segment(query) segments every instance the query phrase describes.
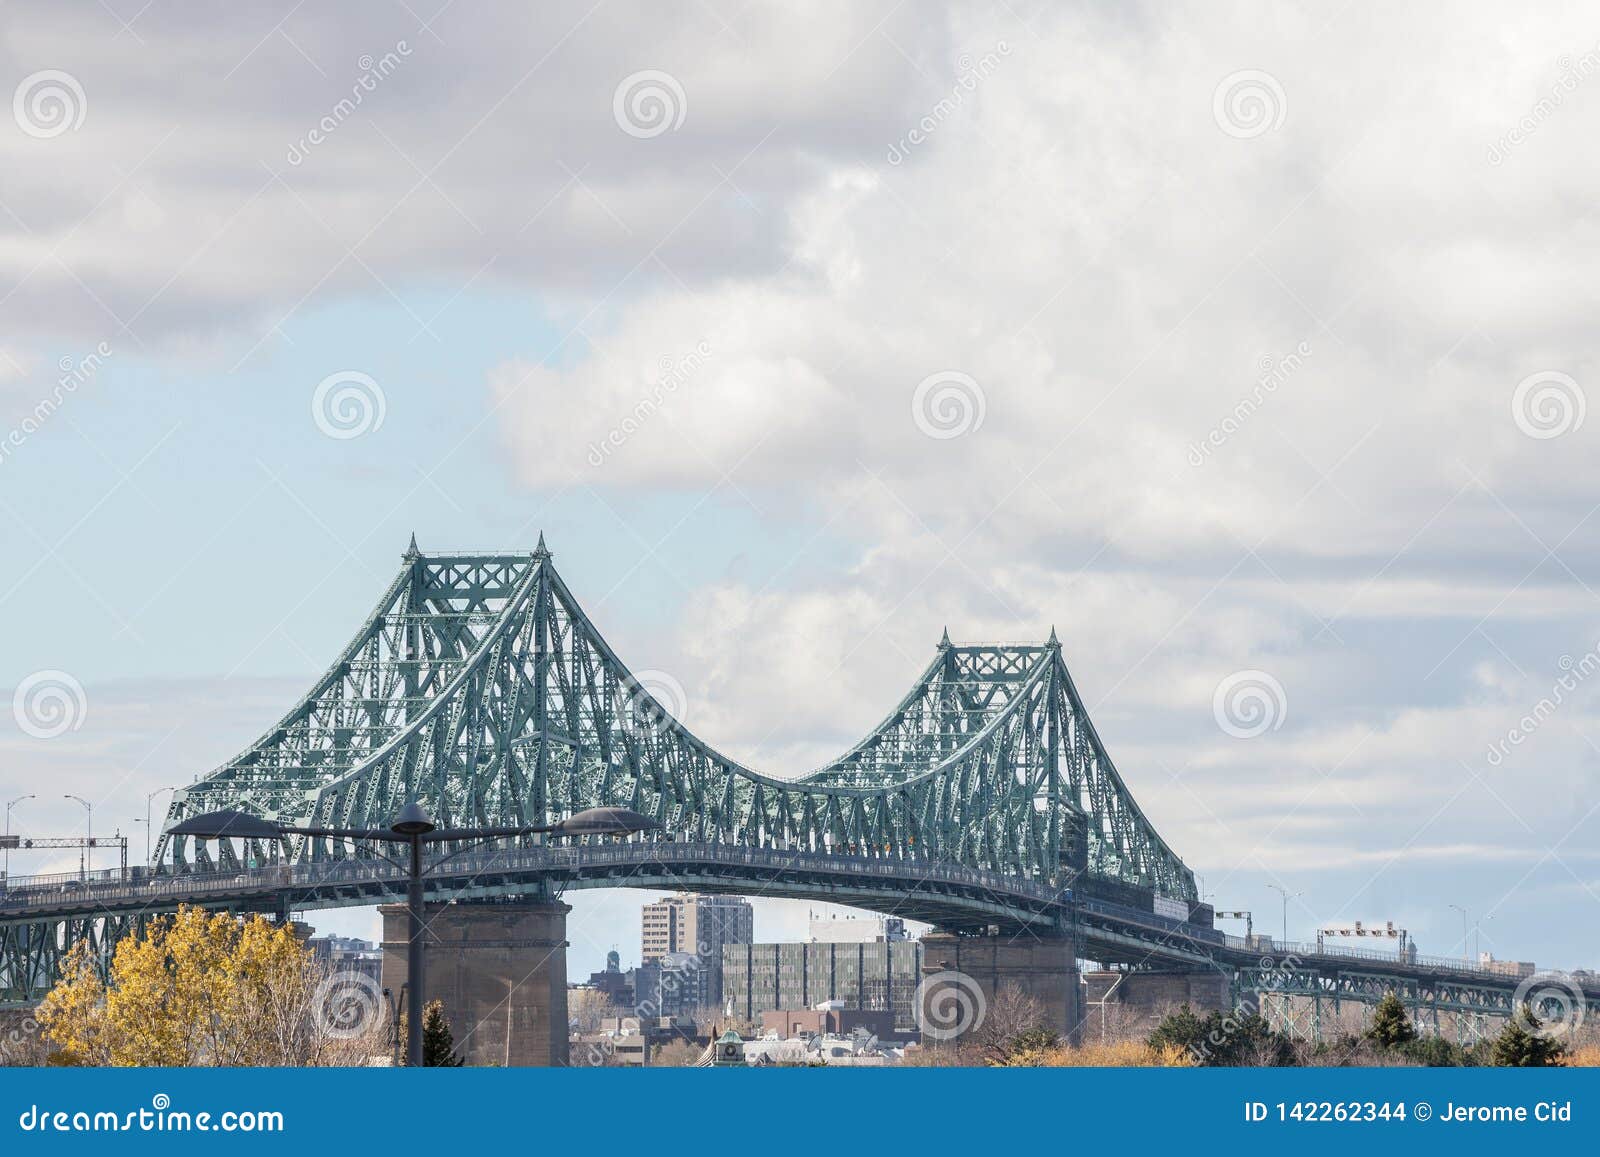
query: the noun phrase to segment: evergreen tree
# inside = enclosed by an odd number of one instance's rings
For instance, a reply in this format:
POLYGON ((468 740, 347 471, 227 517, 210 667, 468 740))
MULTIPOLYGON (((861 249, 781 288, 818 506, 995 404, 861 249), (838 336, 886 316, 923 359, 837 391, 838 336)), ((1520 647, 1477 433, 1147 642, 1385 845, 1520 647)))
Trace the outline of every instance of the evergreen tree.
POLYGON ((1529 1005, 1525 1004, 1510 1019, 1494 1042, 1490 1054, 1490 1064, 1500 1067, 1547 1067, 1559 1065, 1565 1053, 1565 1046, 1559 1041, 1539 1033, 1541 1023, 1529 1005))
POLYGON ((1204 1066, 1279 1066, 1293 1063, 1293 1048, 1289 1041, 1273 1031, 1267 1021, 1257 1013, 1211 1011, 1202 1019, 1185 1003, 1179 1010, 1165 1017, 1148 1039, 1149 1046, 1159 1052, 1173 1047, 1187 1052, 1197 1064, 1204 1066))
POLYGON ((427 1005, 424 1012, 422 1049, 423 1055, 422 1059, 424 1067, 461 1067, 465 1062, 455 1054, 453 1034, 445 1015, 442 1001, 434 1000, 427 1005))
POLYGON ((1176 1011, 1165 1016, 1148 1038, 1149 1047, 1158 1051, 1171 1047, 1196 1055, 1196 1059, 1204 1063, 1203 1051, 1207 1030, 1207 1024, 1193 1012, 1186 1002, 1176 1011))
POLYGON ((1407 1014, 1402 1002, 1394 992, 1389 992, 1376 1007, 1371 1025, 1365 1033, 1366 1039, 1378 1047, 1385 1050, 1397 1048, 1417 1039, 1418 1034, 1407 1014))

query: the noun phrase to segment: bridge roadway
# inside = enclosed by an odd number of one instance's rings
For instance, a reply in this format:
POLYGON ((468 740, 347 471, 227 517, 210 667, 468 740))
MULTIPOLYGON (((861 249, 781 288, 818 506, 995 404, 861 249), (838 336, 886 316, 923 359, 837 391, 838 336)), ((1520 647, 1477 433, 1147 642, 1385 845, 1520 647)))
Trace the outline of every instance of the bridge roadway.
MULTIPOLYGON (((1520 978, 1456 959, 1393 954, 1229 936, 1202 921, 1183 921, 1156 914, 1149 899, 1130 904, 1130 889, 1085 878, 1073 889, 940 863, 812 852, 745 849, 714 843, 635 841, 624 843, 480 850, 437 860, 427 883, 428 901, 557 895, 570 888, 686 889, 837 902, 932 924, 945 931, 1008 936, 1078 937, 1080 958, 1145 970, 1219 970, 1230 977, 1236 997, 1254 990, 1371 1003, 1393 988, 1417 1006, 1501 1016, 1509 1009, 1520 978)), ((18 988, 19 937, 104 920, 123 926, 186 903, 214 909, 275 914, 392 902, 405 896, 404 873, 382 860, 347 859, 150 877, 142 870, 12 878, 0 892, 0 1004, 18 1004, 38 995, 39 976, 18 988)), ((1600 1014, 1600 984, 1572 984, 1592 1011, 1600 1014)))

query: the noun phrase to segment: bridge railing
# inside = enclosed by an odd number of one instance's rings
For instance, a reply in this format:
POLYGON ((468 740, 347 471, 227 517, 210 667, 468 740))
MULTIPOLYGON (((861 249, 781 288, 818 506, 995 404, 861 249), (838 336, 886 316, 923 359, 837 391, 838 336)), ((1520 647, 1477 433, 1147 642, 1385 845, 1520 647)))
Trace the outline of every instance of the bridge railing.
MULTIPOLYGON (((1411 953, 1405 954, 1333 944, 1323 944, 1269 940, 1271 952, 1281 957, 1333 956, 1484 976, 1489 976, 1501 979, 1515 978, 1515 974, 1504 969, 1454 957, 1411 953)), ((1258 947, 1259 944, 1246 945, 1242 938, 1229 936, 1229 942, 1237 941, 1240 947, 1258 947)))
MULTIPOLYGON (((651 842, 493 849, 453 858, 444 879, 571 868, 639 865, 641 859, 677 863, 705 862, 725 865, 806 870, 902 880, 911 875, 930 882, 973 887, 1000 895, 1021 896, 1047 905, 1070 899, 1072 893, 1041 882, 926 861, 907 863, 846 854, 754 849, 715 843, 651 842)), ((227 894, 307 889, 374 882, 395 883, 403 879, 403 871, 382 860, 352 859, 237 869, 207 868, 176 874, 153 875, 142 869, 102 871, 90 874, 64 873, 0 879, 0 911, 75 906, 81 901, 105 904, 133 899, 155 904, 227 894)))

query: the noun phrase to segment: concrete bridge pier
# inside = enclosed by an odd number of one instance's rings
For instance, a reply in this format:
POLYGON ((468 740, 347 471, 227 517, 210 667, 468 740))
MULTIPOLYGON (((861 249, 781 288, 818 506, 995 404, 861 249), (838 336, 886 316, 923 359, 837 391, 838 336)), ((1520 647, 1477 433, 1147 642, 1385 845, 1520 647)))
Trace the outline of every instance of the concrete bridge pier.
MULTIPOLYGON (((428 904, 425 909, 425 1001, 442 1000, 460 1056, 471 1066, 565 1066, 568 1062, 568 1029, 565 921, 571 907, 561 902, 518 900, 428 904)), ((405 905, 384 905, 380 909, 384 922, 382 984, 396 994, 407 979, 408 919, 405 905)))
POLYGON ((991 1030, 1007 1028, 998 1020, 1004 1013, 1004 998, 997 1004, 997 994, 1012 986, 1041 1003, 1051 1026, 1066 1040, 1077 1044, 1082 1036, 1083 1010, 1078 964, 1079 943, 1076 937, 1027 933, 1004 936, 966 937, 935 931, 922 937, 924 979, 919 1022, 924 1026, 924 1041, 950 1039, 956 1042, 991 1030), (961 1033, 948 1039, 943 1035, 966 1020, 961 1033), (984 1010, 981 1018, 967 1013, 975 1004, 984 1010))

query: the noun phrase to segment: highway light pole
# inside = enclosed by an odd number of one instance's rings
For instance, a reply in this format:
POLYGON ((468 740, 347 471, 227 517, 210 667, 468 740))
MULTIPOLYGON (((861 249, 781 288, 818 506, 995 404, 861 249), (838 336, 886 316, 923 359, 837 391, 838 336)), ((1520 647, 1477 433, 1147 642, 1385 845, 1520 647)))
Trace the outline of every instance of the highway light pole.
POLYGON ((1463 926, 1463 959, 1470 964, 1468 931, 1469 921, 1468 910, 1463 906, 1452 903, 1448 906, 1460 912, 1462 916, 1463 926))
POLYGON ((289 826, 237 811, 216 811, 182 821, 170 830, 171 834, 202 839, 238 838, 276 841, 292 835, 406 844, 409 862, 403 864, 383 856, 407 872, 408 941, 405 998, 407 1021, 407 1065, 422 1066, 424 984, 424 845, 451 842, 480 842, 538 834, 562 836, 602 835, 624 836, 661 827, 655 820, 623 807, 599 807, 579 812, 555 824, 453 829, 439 829, 423 808, 414 801, 406 804, 388 828, 340 829, 289 826))
POLYGON ((1287 944, 1287 906, 1290 900, 1302 896, 1303 892, 1290 894, 1285 887, 1277 884, 1268 884, 1269 888, 1279 891, 1282 897, 1283 922, 1282 927, 1282 942, 1287 944))
MULTIPOLYGON (((10 801, 6 804, 5 817, 5 834, 8 838, 11 833, 11 812, 17 803, 37 798, 32 794, 25 794, 10 801)), ((6 844, 4 867, 4 874, 9 878, 9 839, 6 844)))
POLYGON ((148 867, 153 853, 152 844, 153 821, 152 810, 153 799, 158 795, 167 792, 175 791, 176 787, 161 787, 147 794, 147 800, 146 815, 143 821, 136 819, 132 822, 143 822, 146 826, 147 848, 145 861, 148 867))
POLYGON ((92 856, 93 846, 92 823, 92 804, 78 795, 67 794, 63 797, 75 801, 86 808, 88 819, 87 818, 86 846, 80 862, 86 885, 89 876, 92 872, 92 856))

